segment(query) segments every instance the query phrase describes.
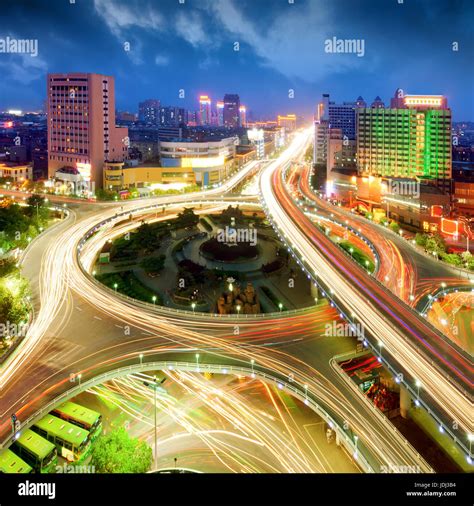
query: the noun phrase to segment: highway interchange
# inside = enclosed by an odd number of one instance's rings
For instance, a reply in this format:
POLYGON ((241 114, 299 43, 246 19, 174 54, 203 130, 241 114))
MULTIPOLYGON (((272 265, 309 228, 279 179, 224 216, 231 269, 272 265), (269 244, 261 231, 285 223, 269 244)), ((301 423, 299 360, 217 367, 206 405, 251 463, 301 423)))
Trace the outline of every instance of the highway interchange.
MULTIPOLYGON (((384 355, 394 357, 409 381, 419 380, 423 386, 422 398, 444 419, 458 422, 459 443, 466 449, 468 435, 473 433, 472 360, 442 337, 415 312, 356 265, 316 229, 302 208, 296 204, 282 178, 292 161, 303 155, 310 141, 310 130, 297 134, 288 148, 275 161, 253 162, 218 188, 201 193, 107 204, 69 205, 69 214, 65 220, 44 233, 29 246, 22 259, 22 272, 32 282, 35 317, 25 340, 0 369, 0 439, 5 445, 11 436, 10 415, 15 412, 26 427, 40 408, 61 394, 103 373, 127 365, 145 369, 151 362, 190 362, 199 353, 200 367, 217 365, 246 367, 279 378, 283 388, 291 386, 324 409, 361 462, 364 470, 379 472, 382 466, 418 466, 423 473, 432 469, 405 439, 339 372, 331 360, 334 355, 354 351, 353 339, 323 337, 324 324, 328 319, 352 318, 351 313, 366 329, 372 346, 381 343, 384 355), (168 217, 190 204, 203 211, 242 201, 257 206, 256 199, 235 197, 231 190, 243 178, 258 170, 261 202, 268 217, 303 265, 307 275, 324 286, 337 308, 324 303, 290 314, 276 314, 253 318, 235 317, 225 318, 189 312, 179 312, 127 299, 99 284, 92 275, 93 262, 105 241, 139 225, 144 218, 149 221, 168 217), (133 222, 126 221, 132 212, 133 222)), ((380 274, 386 277, 384 255, 382 251, 380 274)), ((407 293, 416 293, 410 284, 407 293)))

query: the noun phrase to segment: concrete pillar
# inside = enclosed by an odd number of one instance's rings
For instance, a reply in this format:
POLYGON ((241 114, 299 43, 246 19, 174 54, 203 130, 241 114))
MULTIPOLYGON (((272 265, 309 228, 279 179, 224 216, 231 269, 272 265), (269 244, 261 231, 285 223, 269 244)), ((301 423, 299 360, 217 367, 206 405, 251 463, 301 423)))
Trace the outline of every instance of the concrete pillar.
POLYGON ((407 419, 408 417, 408 412, 411 406, 411 396, 409 392, 405 387, 401 385, 400 388, 400 413, 403 418, 407 419))

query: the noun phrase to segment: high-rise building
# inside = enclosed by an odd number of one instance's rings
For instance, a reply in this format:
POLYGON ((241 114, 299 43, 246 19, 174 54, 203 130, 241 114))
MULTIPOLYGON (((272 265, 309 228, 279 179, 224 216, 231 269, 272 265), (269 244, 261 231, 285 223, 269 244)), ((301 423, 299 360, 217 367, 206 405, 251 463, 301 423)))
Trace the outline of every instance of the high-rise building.
POLYGON ((314 163, 319 163, 326 164, 328 151, 327 147, 329 130, 334 129, 340 130, 344 142, 356 140, 356 110, 358 106, 365 106, 366 104, 362 97, 359 96, 356 102, 345 102, 338 104, 331 102, 329 94, 323 94, 322 98, 318 104, 315 119, 315 130, 314 151, 313 155, 314 163))
POLYGON ((223 101, 219 101, 216 103, 217 113, 217 124, 219 127, 224 126, 224 103, 223 101))
POLYGON ((326 164, 327 158, 327 140, 329 129, 329 121, 324 119, 317 119, 314 124, 315 131, 314 132, 313 159, 313 164, 326 164))
POLYGON ((177 127, 187 123, 187 112, 184 108, 180 108, 173 106, 167 106, 165 107, 160 107, 158 119, 157 124, 161 127, 177 127))
POLYGON ((239 108, 239 119, 240 125, 241 127, 245 127, 247 125, 246 114, 246 107, 245 105, 241 105, 239 108))
POLYGON ((201 95, 199 99, 200 109, 199 119, 201 125, 211 125, 211 100, 209 96, 205 95, 201 95))
POLYGON ((236 128, 240 126, 240 118, 239 114, 240 104, 240 100, 239 95, 235 94, 224 94, 224 105, 223 118, 225 126, 231 128, 236 128))
POLYGON ((361 108, 357 110, 357 137, 358 169, 359 175, 364 175, 400 178, 416 178, 428 180, 446 190, 449 186, 452 168, 451 141, 451 112, 447 105, 445 97, 437 95, 401 95, 398 89, 390 105, 397 105, 397 108, 361 108))
POLYGON ((160 108, 160 100, 156 99, 149 99, 139 103, 139 120, 143 122, 155 125, 158 123, 160 108))
POLYGON ((51 74, 47 75, 48 141, 48 177, 59 179, 73 183, 76 193, 89 187, 89 191, 95 191, 88 183, 94 183, 97 188, 102 186, 102 172, 104 161, 121 161, 127 158, 129 142, 127 128, 115 126, 115 110, 114 77, 88 73, 69 73, 67 74, 51 74))

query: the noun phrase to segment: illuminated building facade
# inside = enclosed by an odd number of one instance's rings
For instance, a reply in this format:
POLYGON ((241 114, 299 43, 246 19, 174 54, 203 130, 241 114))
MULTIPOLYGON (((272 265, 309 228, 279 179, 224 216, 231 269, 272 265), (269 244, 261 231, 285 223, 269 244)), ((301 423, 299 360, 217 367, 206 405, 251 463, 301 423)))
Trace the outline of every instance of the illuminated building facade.
POLYGON ((278 126, 283 127, 288 131, 293 131, 296 129, 297 123, 297 119, 295 114, 289 114, 285 116, 281 115, 278 115, 277 120, 277 122, 278 126))
POLYGON ((239 113, 240 105, 240 99, 239 95, 235 94, 225 94, 224 97, 224 109, 223 114, 224 126, 231 128, 236 128, 240 126, 240 117, 239 113))
POLYGON ((74 184, 83 183, 82 190, 88 186, 88 191, 93 193, 94 189, 102 186, 102 173, 104 161, 121 161, 127 158, 129 142, 127 127, 115 127, 115 110, 114 79, 110 76, 86 73, 70 73, 68 74, 48 74, 47 79, 48 173, 50 178, 73 180, 74 184))
POLYGON ((2 162, 0 165, 0 178, 6 178, 10 179, 13 183, 21 185, 25 181, 33 179, 33 169, 31 165, 26 164, 22 164, 6 163, 2 162))
POLYGON ((199 101, 200 108, 199 111, 199 120, 201 125, 211 125, 211 100, 209 96, 205 95, 201 95, 199 101))
POLYGON ((240 127, 246 127, 247 123, 246 116, 246 106, 242 105, 239 108, 240 127))
POLYGON ((159 116, 160 110, 160 100, 156 99, 149 99, 139 103, 138 113, 138 117, 139 121, 150 124, 154 125, 158 123, 159 116))
POLYGON ((216 103, 217 113, 217 126, 221 127, 224 126, 224 103, 223 101, 219 101, 216 103))
POLYGON ((226 177, 233 169, 235 165, 236 147, 238 143, 238 137, 229 137, 218 141, 204 142, 181 141, 177 142, 160 142, 160 154, 161 166, 168 169, 167 173, 173 173, 176 168, 191 170, 193 174, 195 183, 204 186, 216 184, 226 177))
POLYGON ((451 147, 451 111, 447 108, 446 99, 440 96, 428 96, 400 95, 401 90, 397 90, 395 99, 390 103, 398 108, 361 108, 357 110, 357 137, 358 171, 360 175, 406 178, 418 178, 428 181, 448 191, 452 168, 451 147))

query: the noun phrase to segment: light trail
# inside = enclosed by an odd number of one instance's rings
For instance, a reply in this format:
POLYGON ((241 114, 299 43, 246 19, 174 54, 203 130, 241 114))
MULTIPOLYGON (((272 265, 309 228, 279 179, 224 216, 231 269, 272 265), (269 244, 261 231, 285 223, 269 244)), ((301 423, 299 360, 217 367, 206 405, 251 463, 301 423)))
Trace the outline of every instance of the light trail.
POLYGON ((433 341, 426 341, 426 335, 434 335, 434 331, 393 297, 389 297, 366 275, 364 279, 356 266, 349 265, 347 259, 331 245, 331 251, 327 242, 292 201, 286 192, 281 177, 281 172, 288 162, 299 153, 308 142, 311 134, 309 130, 298 138, 279 160, 269 165, 261 174, 261 193, 266 206, 267 213, 272 217, 281 232, 296 248, 304 258, 311 272, 319 277, 335 294, 365 327, 372 336, 376 336, 390 355, 394 356, 413 377, 420 379, 424 389, 429 395, 467 434, 472 434, 474 427, 473 418, 474 406, 467 393, 472 391, 472 362, 465 361, 449 344, 444 348, 454 363, 447 362, 433 346, 433 341), (465 393, 456 387, 432 362, 434 357, 450 370, 453 376, 464 385, 465 393), (417 346, 421 346, 426 350, 421 354, 417 346), (397 321, 397 325, 391 323, 390 319, 397 321), (427 359, 427 354, 432 356, 427 359))
MULTIPOLYGON (((114 219, 117 210, 108 208, 71 224, 56 243, 50 245, 44 257, 40 279, 42 307, 23 348, 1 372, 1 383, 4 387, 12 378, 24 381, 25 373, 42 350, 40 345, 44 335, 59 327, 56 322, 63 323, 60 314, 70 314, 74 300, 84 300, 105 319, 151 333, 149 338, 128 337, 121 335, 113 341, 102 340, 93 350, 80 350, 48 372, 34 385, 28 386, 23 397, 29 401, 18 405, 18 398, 10 405, 1 404, 3 414, 14 412, 21 413, 40 403, 58 389, 67 387, 70 373, 74 371, 85 376, 95 374, 100 367, 110 367, 126 358, 137 357, 140 352, 156 355, 203 350, 224 363, 232 357, 249 363, 252 359, 261 368, 278 373, 285 377, 293 376, 295 383, 308 386, 308 390, 316 394, 319 402, 337 418, 347 423, 372 455, 377 466, 420 465, 422 472, 431 472, 430 468, 400 434, 396 432, 381 413, 373 410, 360 398, 352 393, 342 381, 325 378, 318 370, 317 352, 300 359, 296 356, 298 349, 286 352, 264 345, 273 342, 290 330, 292 326, 306 320, 309 329, 314 313, 305 313, 297 317, 286 317, 281 322, 276 318, 260 320, 223 320, 184 313, 171 315, 160 310, 115 296, 82 272, 76 253, 77 247, 85 232, 94 227, 99 220, 114 219), (237 323, 243 330, 248 329, 248 336, 235 337, 232 330, 237 323), (266 341, 262 338, 255 342, 251 332, 266 333, 266 341)), ((90 249, 86 242, 82 251, 90 273, 92 252, 102 242, 92 238, 90 249)), ((294 144, 272 166, 286 163, 295 151, 294 144)), ((143 203, 124 203, 125 213, 141 209, 143 203)), ((8 428, 9 420, 3 417, 1 428, 4 432, 8 428)), ((172 203, 183 205, 179 197, 166 199, 172 203)), ((99 233, 105 235, 111 231, 103 229, 99 233)), ((297 138, 296 149, 301 144, 297 138)))

